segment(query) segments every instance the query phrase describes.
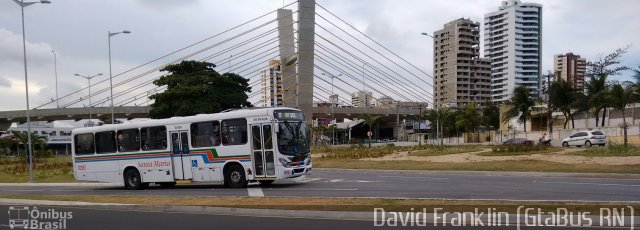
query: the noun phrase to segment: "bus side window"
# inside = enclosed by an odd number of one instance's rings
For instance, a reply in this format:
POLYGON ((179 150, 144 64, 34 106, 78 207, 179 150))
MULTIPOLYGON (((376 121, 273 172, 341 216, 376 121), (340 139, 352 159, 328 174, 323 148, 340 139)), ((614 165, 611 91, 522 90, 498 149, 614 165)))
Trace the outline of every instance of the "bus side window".
POLYGON ((104 132, 99 132, 95 134, 96 151, 98 154, 103 153, 114 153, 116 152, 116 148, 115 131, 108 131, 104 132))
POLYGON ((192 123, 190 126, 191 132, 191 146, 196 147, 207 147, 216 146, 220 145, 220 125, 219 121, 211 121, 209 122, 192 123))
POLYGON ((155 127, 146 127, 141 129, 141 144, 143 150, 165 150, 167 146, 167 136, 166 127, 162 126, 155 127))
POLYGON ((247 133, 247 123, 246 119, 243 118, 239 119, 223 120, 221 125, 222 137, 222 145, 241 145, 246 144, 248 140, 247 133))
POLYGON ((139 130, 137 129, 129 129, 125 130, 119 130, 117 133, 118 152, 126 152, 139 151, 140 149, 140 139, 139 130))
POLYGON ((95 152, 94 140, 94 136, 91 132, 87 134, 79 134, 74 136, 74 141, 76 153, 78 155, 94 154, 95 152))

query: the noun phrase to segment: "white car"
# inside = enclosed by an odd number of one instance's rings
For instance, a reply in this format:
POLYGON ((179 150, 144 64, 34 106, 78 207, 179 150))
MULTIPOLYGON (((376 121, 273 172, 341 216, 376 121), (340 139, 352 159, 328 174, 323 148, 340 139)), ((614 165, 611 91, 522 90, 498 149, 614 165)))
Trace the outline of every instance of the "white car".
POLYGON ((585 131, 579 132, 573 134, 569 137, 562 139, 562 146, 564 147, 575 146, 579 147, 583 146, 587 147, 591 147, 592 145, 596 145, 605 146, 606 142, 606 136, 600 131, 585 131))

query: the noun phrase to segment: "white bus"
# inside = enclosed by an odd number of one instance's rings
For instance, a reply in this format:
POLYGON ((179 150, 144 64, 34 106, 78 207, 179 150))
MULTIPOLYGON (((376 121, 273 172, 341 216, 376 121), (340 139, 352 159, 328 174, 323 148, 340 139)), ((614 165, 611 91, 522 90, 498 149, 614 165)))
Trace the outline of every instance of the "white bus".
POLYGON ((227 186, 235 188, 245 187, 249 181, 256 181, 267 185, 278 179, 292 178, 310 174, 312 167, 307 126, 302 112, 295 108, 268 108, 243 109, 220 113, 152 120, 120 124, 74 129, 72 133, 73 139, 73 162, 75 179, 80 181, 123 182, 127 189, 143 189, 152 182, 168 188, 179 182, 223 183, 227 186))

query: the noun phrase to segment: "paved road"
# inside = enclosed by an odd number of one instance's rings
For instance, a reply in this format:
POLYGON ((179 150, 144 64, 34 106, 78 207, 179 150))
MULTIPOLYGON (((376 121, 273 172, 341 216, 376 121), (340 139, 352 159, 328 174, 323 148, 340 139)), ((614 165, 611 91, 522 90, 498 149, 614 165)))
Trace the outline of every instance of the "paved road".
MULTIPOLYGON (((39 206, 37 210, 46 210, 53 209, 57 212, 71 212, 72 218, 66 221, 66 229, 72 230, 77 229, 105 230, 118 229, 131 229, 142 230, 146 229, 163 230, 171 230, 178 229, 182 230, 201 229, 305 229, 318 229, 405 229, 401 227, 374 227, 373 221, 294 218, 239 216, 190 213, 139 211, 108 210, 93 208, 59 207, 47 207, 39 206)), ((10 206, 0 205, 0 230, 10 229, 8 211, 10 206)), ((448 229, 519 229, 515 226, 503 227, 435 227, 428 225, 420 229, 429 228, 448 229)), ((566 229, 557 227, 532 227, 523 229, 566 229)), ((600 229, 598 228, 574 228, 568 228, 574 230, 583 229, 600 229)))
POLYGON ((137 195, 206 196, 265 196, 269 197, 284 196, 349 197, 435 198, 460 199, 496 199, 519 200, 567 200, 640 202, 640 179, 600 178, 600 175, 532 173, 474 172, 414 172, 363 170, 326 170, 316 169, 311 176, 293 181, 276 183, 269 187, 262 187, 253 184, 247 189, 229 189, 216 185, 199 185, 177 186, 172 189, 165 189, 155 186, 143 191, 130 191, 116 185, 94 187, 88 186, 0 186, 0 194, 83 195, 137 195))

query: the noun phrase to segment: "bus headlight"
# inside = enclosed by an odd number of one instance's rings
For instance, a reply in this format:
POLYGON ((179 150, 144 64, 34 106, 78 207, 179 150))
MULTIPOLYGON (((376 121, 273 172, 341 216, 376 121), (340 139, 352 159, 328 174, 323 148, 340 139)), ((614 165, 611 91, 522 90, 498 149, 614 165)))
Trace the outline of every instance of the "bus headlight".
POLYGON ((279 162, 285 167, 290 167, 291 162, 287 159, 282 157, 280 159, 279 157, 279 162))

